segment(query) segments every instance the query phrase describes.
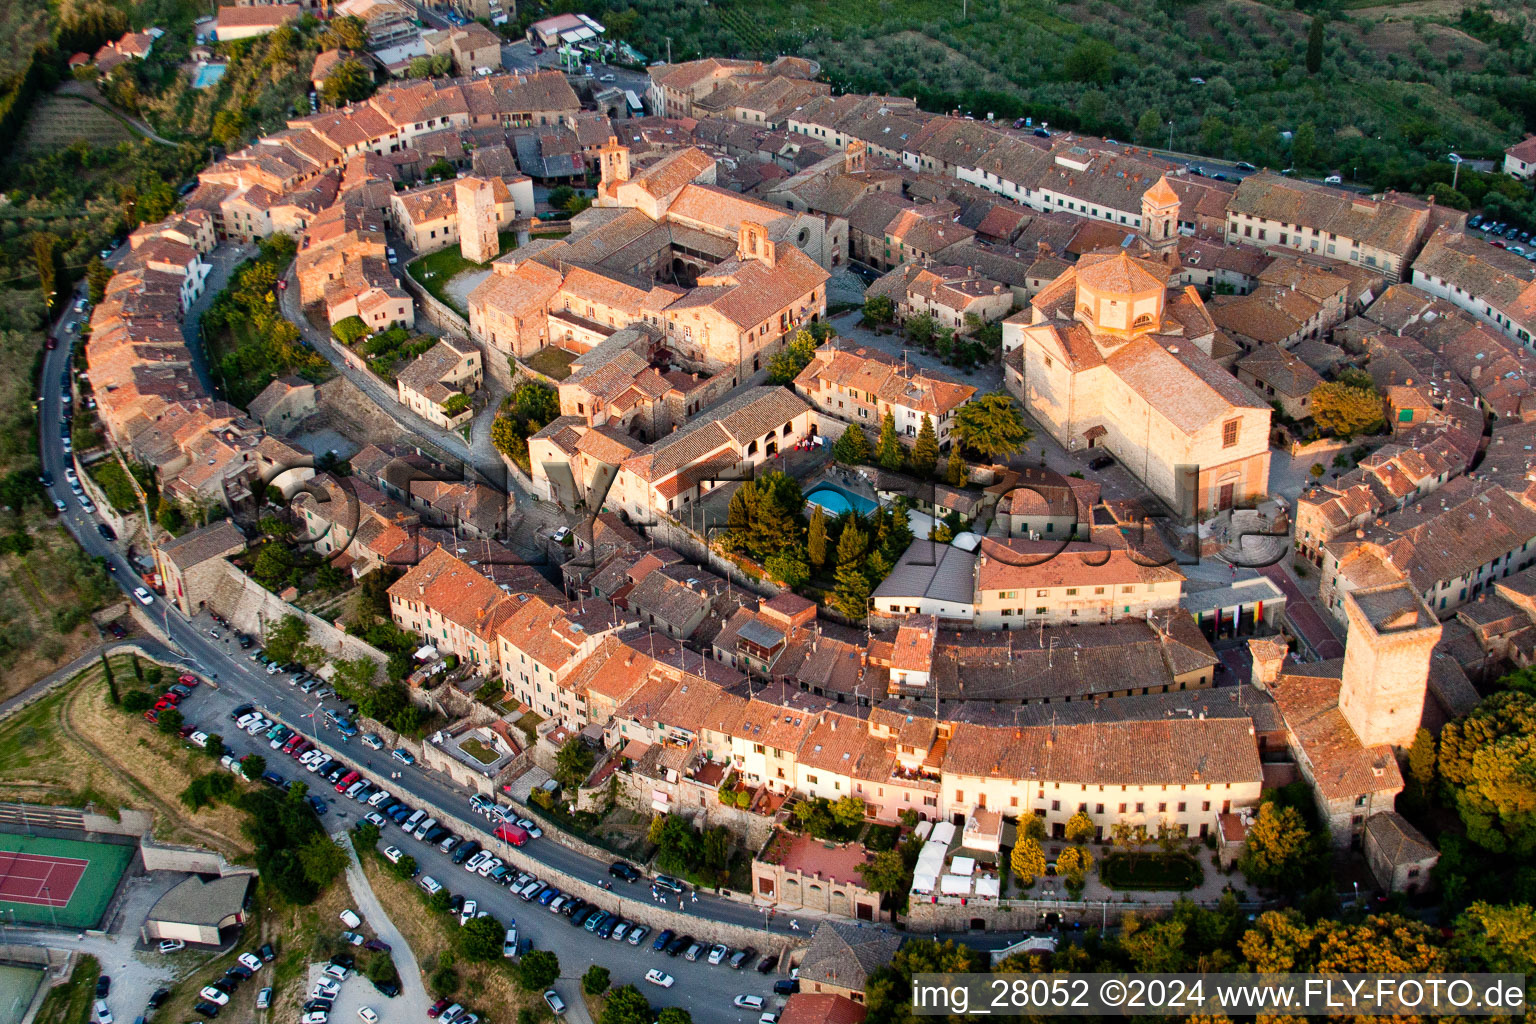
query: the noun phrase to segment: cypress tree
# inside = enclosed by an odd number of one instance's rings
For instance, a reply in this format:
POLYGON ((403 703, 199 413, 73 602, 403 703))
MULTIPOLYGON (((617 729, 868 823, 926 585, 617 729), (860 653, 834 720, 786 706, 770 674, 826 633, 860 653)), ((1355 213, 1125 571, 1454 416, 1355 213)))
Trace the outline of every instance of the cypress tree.
POLYGON ((827 550, 826 518, 824 509, 818 504, 813 512, 808 531, 807 550, 809 560, 813 569, 819 570, 826 562, 827 550))
POLYGON ((911 465, 914 473, 924 479, 931 477, 936 467, 939 451, 936 435, 930 416, 924 414, 919 432, 914 443, 911 454, 911 465))

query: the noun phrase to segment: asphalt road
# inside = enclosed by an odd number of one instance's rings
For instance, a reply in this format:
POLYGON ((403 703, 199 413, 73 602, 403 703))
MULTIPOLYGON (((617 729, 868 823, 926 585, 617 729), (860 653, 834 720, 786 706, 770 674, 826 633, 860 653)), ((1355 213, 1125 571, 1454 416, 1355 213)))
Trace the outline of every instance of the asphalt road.
MULTIPOLYGON (((237 756, 260 752, 270 769, 287 779, 300 779, 332 806, 325 823, 333 830, 355 824, 369 809, 335 793, 333 788, 260 739, 252 739, 234 730, 228 712, 241 703, 256 703, 267 715, 310 737, 321 737, 330 747, 346 749, 348 762, 366 767, 385 778, 401 770, 389 792, 420 808, 445 807, 466 818, 477 818, 468 808, 469 793, 438 774, 416 767, 404 768, 389 755, 346 740, 325 720, 324 711, 338 706, 336 699, 317 701, 287 683, 287 674, 269 676, 205 614, 188 623, 172 610, 166 620, 193 664, 214 675, 219 688, 200 688, 182 709, 188 723, 223 736, 227 748, 237 756)), ((769 997, 775 976, 687 962, 651 952, 649 940, 637 948, 597 938, 536 904, 525 903, 496 883, 464 871, 436 848, 404 835, 396 825, 387 825, 379 846, 395 845, 416 858, 421 870, 504 921, 517 920, 519 935, 533 939, 535 947, 556 951, 566 975, 560 989, 568 1003, 579 999, 579 976, 592 962, 609 967, 616 985, 632 981, 656 1003, 687 1007, 698 1021, 747 1021, 749 1016, 730 1005, 730 998, 743 992, 769 997), (678 979, 668 991, 644 983, 644 973, 658 966, 678 979)), ((539 877, 559 887, 562 873, 595 882, 607 878, 607 864, 568 849, 547 836, 531 842, 520 851, 550 868, 539 877)), ((694 913, 759 925, 763 919, 756 910, 703 895, 687 908, 694 913)), ((644 897, 643 880, 627 893, 644 897)), ((489 832, 472 837, 486 842, 489 832)))

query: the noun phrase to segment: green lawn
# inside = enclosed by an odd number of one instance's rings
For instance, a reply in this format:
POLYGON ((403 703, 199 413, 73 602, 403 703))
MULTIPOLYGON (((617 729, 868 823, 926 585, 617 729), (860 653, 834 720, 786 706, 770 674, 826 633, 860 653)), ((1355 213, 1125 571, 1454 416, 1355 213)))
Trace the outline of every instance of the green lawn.
POLYGON ((1112 889, 1125 890, 1185 891, 1196 888, 1203 880, 1203 872, 1198 862, 1188 855, 1181 853, 1166 854, 1160 853, 1131 854, 1117 853, 1105 858, 1100 867, 1100 879, 1112 889))
POLYGON ((50 991, 46 996, 35 1018, 36 1024, 86 1024, 90 1020, 96 982, 101 973, 100 965, 96 958, 90 955, 83 955, 78 961, 68 980, 50 991))
POLYGON ((540 373, 556 381, 562 381, 571 374, 570 365, 577 358, 574 354, 554 346, 550 346, 540 350, 525 360, 528 366, 540 373))
MULTIPOLYGON (((470 261, 463 256, 458 246, 453 245, 419 257, 410 262, 406 268, 411 277, 424 287, 438 300, 461 314, 466 314, 447 293, 446 285, 461 272, 485 269, 488 265, 470 261)), ((517 249, 516 232, 504 231, 499 233, 500 251, 504 253, 517 249)))
POLYGON ((466 738, 459 743, 459 748, 467 754, 483 764, 488 765, 498 760, 500 756, 497 752, 478 739, 472 738, 466 738))

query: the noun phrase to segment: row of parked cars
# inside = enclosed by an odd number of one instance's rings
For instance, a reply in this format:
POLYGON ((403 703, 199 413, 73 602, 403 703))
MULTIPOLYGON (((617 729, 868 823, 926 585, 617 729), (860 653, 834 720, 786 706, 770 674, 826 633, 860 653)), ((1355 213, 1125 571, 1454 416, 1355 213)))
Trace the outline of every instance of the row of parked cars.
MULTIPOLYGON (((144 718, 151 723, 158 723, 161 712, 171 709, 180 709, 182 703, 193 695, 200 682, 195 675, 183 674, 157 698, 154 706, 144 712, 144 718)), ((184 735, 190 735, 192 730, 187 730, 184 735)))
MULTIPOLYGON (((203 987, 198 993, 199 999, 194 1005, 194 1011, 205 1018, 216 1018, 240 985, 253 977, 275 958, 275 950, 269 942, 253 952, 249 951, 239 954, 236 965, 229 968, 221 978, 203 987)), ((272 987, 265 987, 258 994, 256 1007, 264 1009, 271 1005, 272 987)))

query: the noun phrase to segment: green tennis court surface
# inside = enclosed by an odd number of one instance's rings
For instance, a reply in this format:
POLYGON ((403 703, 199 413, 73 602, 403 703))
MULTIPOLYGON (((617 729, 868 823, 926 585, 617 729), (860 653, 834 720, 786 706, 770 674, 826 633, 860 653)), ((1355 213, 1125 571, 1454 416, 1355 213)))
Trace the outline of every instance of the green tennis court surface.
POLYGON ((0 913, 9 921, 72 928, 94 928, 100 923, 120 878, 133 855, 133 847, 108 844, 0 833, 0 913))

